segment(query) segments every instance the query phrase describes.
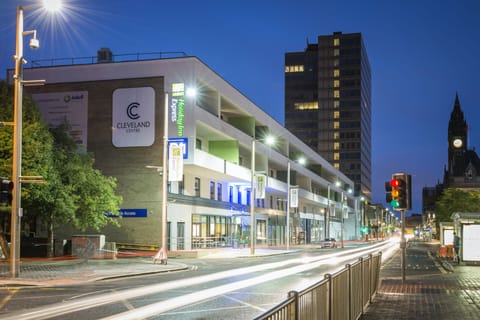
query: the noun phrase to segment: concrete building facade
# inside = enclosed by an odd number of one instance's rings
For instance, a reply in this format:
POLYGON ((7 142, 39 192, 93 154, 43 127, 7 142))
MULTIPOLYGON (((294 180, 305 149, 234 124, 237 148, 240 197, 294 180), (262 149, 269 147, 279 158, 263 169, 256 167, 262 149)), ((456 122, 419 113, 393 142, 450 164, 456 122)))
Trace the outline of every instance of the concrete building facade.
MULTIPOLYGON (((27 88, 50 126, 66 119, 72 127, 72 135, 79 144, 94 155, 96 167, 106 175, 117 177, 118 192, 124 199, 120 213, 120 227, 108 227, 101 231, 109 241, 120 243, 159 245, 162 235, 162 163, 164 116, 168 121, 169 175, 167 213, 168 250, 186 250, 215 246, 235 246, 250 243, 251 207, 253 202, 255 245, 284 246, 288 235, 290 243, 315 243, 326 237, 358 239, 360 215, 358 199, 351 192, 354 182, 272 118, 196 57, 183 56, 179 57, 115 62, 112 54, 112 61, 28 68, 24 72, 24 79, 46 79, 46 86, 27 88), (276 143, 269 146, 266 141, 266 135, 276 137, 276 143), (195 98, 186 95, 188 88, 195 88, 197 92, 195 98), (252 196, 252 172, 257 192, 252 196), (304 166, 298 162, 299 158, 307 160, 304 166), (287 199, 287 193, 298 197, 287 199)), ((64 227, 55 230, 57 237, 67 239, 77 231, 64 227)))
POLYGON ((285 54, 285 127, 293 133, 319 154, 355 182, 355 195, 362 195, 371 201, 371 71, 362 35, 358 33, 344 34, 340 32, 336 32, 331 35, 323 35, 318 37, 318 42, 314 44, 308 43, 306 49, 301 52, 290 52, 285 54))

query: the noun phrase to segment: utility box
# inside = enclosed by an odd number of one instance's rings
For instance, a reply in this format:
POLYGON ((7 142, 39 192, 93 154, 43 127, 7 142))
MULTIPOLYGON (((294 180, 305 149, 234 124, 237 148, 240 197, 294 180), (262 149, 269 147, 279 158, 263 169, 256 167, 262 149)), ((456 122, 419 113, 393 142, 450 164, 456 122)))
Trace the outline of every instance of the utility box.
POLYGON ((72 255, 85 259, 96 258, 103 258, 103 252, 105 245, 105 235, 72 235, 72 255))

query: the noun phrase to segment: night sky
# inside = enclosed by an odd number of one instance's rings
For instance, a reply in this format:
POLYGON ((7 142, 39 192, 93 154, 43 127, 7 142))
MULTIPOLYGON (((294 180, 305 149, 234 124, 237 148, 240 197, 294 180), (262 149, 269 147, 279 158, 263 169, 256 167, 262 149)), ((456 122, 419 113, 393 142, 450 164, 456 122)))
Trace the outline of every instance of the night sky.
MULTIPOLYGON (((307 42, 316 43, 318 35, 324 35, 339 31, 345 33, 362 32, 372 71, 372 159, 373 203, 385 203, 384 183, 395 172, 403 171, 411 174, 413 183, 413 213, 421 213, 421 191, 424 186, 434 186, 443 179, 443 172, 447 159, 447 131, 450 114, 457 92, 469 127, 469 149, 480 146, 480 111, 478 99, 480 66, 480 0, 426 0, 384 1, 262 0, 189 0, 175 1, 153 0, 71 0, 65 3, 66 9, 54 18, 48 14, 34 9, 25 12, 25 30, 37 29, 41 49, 30 51, 26 40, 24 56, 28 60, 95 56, 99 48, 108 46, 115 54, 180 51, 200 59, 280 123, 284 125, 284 53, 289 52, 304 51, 307 42)), ((13 68, 12 56, 15 51, 15 6, 39 1, 1 0, 0 8, 0 78, 5 78, 6 69, 13 68)))

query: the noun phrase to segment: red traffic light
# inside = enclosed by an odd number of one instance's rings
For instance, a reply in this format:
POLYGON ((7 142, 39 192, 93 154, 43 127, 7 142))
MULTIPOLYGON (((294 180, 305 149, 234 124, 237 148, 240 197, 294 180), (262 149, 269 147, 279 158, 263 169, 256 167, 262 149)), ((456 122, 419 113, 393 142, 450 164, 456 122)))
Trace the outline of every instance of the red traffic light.
POLYGON ((397 179, 392 179, 390 182, 391 187, 399 187, 400 185, 400 181, 397 179))

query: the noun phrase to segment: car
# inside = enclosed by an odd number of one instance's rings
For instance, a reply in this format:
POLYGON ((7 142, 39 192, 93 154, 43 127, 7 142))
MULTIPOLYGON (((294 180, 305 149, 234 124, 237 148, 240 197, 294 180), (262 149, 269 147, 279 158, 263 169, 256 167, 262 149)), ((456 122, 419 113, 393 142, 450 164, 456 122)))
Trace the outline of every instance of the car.
POLYGON ((333 238, 326 238, 326 239, 320 242, 320 247, 323 248, 335 248, 337 247, 336 240, 333 238))

